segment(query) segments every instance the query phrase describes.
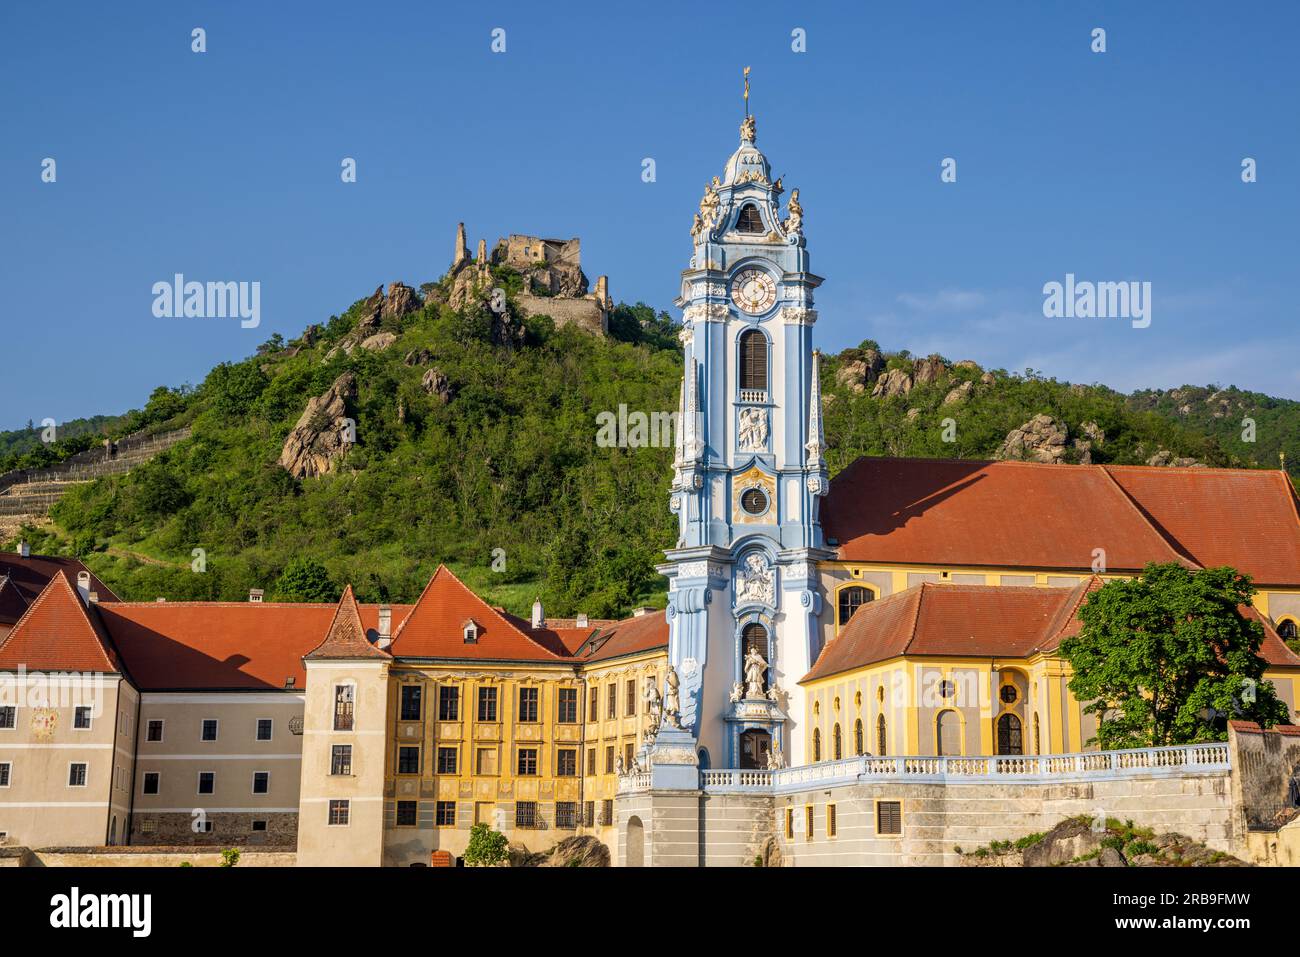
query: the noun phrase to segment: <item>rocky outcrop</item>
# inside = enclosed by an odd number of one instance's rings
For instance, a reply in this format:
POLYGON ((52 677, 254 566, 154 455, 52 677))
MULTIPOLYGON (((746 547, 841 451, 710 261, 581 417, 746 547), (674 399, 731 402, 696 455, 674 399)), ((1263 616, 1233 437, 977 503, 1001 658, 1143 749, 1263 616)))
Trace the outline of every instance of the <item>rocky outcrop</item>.
POLYGON ((397 340, 396 334, 386 331, 382 331, 369 336, 362 340, 359 344, 361 348, 373 351, 380 351, 389 347, 397 340))
POLYGON ((930 384, 937 381, 949 371, 941 356, 933 355, 915 361, 912 375, 914 383, 918 385, 930 384))
POLYGON ((885 373, 877 380, 872 392, 872 398, 887 398, 906 395, 910 393, 913 387, 913 377, 901 369, 893 369, 885 373))
POLYGON ((1029 835, 1016 841, 1000 842, 962 854, 962 866, 1039 867, 1065 866, 1077 867, 1192 866, 1225 867, 1249 866, 1246 862, 1223 852, 1214 850, 1184 835, 1173 832, 1156 834, 1153 830, 1108 818, 1104 825, 1085 817, 1074 817, 1061 822, 1044 834, 1029 835))
POLYGON ((407 352, 403 359, 403 364, 407 366, 418 366, 428 364, 433 358, 432 353, 426 347, 421 349, 413 350, 407 352))
POLYGON ((399 318, 419 308, 421 304, 418 299, 413 288, 396 281, 389 286, 387 295, 383 303, 381 314, 382 318, 394 317, 399 318))
POLYGON ((1052 464, 1063 462, 1066 456, 1068 433, 1066 425, 1048 414, 1039 414, 1021 426, 1012 430, 994 453, 994 458, 1001 460, 1022 460, 1052 464))
POLYGON ((444 404, 448 403, 453 395, 453 390, 446 375, 436 368, 429 368, 424 374, 420 383, 425 393, 435 397, 444 404))
POLYGON ((296 478, 312 478, 331 472, 337 462, 346 453, 348 446, 346 429, 349 404, 355 400, 357 393, 356 377, 352 372, 346 372, 339 376, 325 393, 309 400, 305 410, 286 440, 279 461, 280 465, 296 478))
POLYGON ((508 859, 510 867, 609 867, 611 860, 608 847, 596 837, 583 835, 564 838, 544 852, 530 851, 521 844, 512 844, 508 850, 508 859))
POLYGON ((1145 465, 1156 467, 1172 467, 1203 468, 1206 466, 1195 458, 1175 456, 1170 450, 1161 449, 1145 460, 1145 465))
POLYGON ((882 355, 875 349, 849 350, 842 354, 841 364, 836 373, 836 383, 858 394, 865 392, 867 387, 874 383, 885 367, 885 361, 882 355))
POLYGON ((952 389, 946 394, 941 405, 946 406, 962 402, 969 398, 973 391, 974 387, 974 383, 970 381, 965 381, 952 389))

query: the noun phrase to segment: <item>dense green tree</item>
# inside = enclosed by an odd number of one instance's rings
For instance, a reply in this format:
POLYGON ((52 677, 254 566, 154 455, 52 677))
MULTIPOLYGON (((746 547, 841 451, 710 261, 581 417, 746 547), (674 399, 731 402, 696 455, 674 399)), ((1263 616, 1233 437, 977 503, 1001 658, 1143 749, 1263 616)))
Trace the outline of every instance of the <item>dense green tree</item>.
POLYGON ((508 842, 504 834, 492 829, 485 823, 480 822, 471 827, 470 836, 463 856, 466 866, 484 867, 499 866, 506 861, 508 854, 508 842))
POLYGON ((337 602, 342 591, 332 580, 324 566, 310 557, 301 556, 291 560, 273 586, 272 599, 276 601, 301 602, 337 602))
POLYGON ((1225 739, 1226 718, 1256 721, 1265 726, 1288 721, 1288 709, 1263 676, 1266 664, 1258 653, 1264 635, 1261 623, 1238 610, 1249 603, 1255 590, 1248 577, 1231 568, 1188 569, 1177 563, 1149 564, 1138 578, 1109 581, 1090 596, 1080 610, 1081 633, 1061 641, 1060 652, 1075 672, 1068 685, 1078 700, 1090 702, 1084 710, 1099 717, 1096 741, 1105 749, 1169 745, 1225 739))

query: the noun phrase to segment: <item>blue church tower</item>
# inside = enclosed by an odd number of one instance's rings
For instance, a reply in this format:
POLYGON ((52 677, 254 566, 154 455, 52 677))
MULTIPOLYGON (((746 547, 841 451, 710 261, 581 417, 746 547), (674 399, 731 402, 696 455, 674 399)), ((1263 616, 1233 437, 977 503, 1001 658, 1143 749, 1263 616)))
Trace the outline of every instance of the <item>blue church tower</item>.
POLYGON ((738 148, 706 188, 691 230, 694 249, 675 304, 683 310, 684 373, 670 506, 679 519, 679 538, 660 570, 669 577, 670 659, 680 678, 682 725, 694 735, 700 763, 721 767, 763 767, 803 763, 803 695, 795 685, 815 660, 819 599, 815 564, 826 557, 818 515, 819 499, 827 493, 817 356, 812 347, 814 291, 823 280, 811 273, 797 188, 781 211, 782 184, 757 146, 756 119, 746 111, 738 148))

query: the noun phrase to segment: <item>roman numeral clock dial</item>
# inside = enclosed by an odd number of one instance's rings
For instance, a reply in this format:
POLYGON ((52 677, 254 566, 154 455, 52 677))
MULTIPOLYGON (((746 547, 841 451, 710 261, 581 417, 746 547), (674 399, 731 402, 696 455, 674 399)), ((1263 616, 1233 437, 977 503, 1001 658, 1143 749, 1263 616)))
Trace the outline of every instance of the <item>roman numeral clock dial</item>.
POLYGON ((749 315, 759 315, 768 311, 776 302, 777 289, 775 280, 765 271, 758 269, 747 269, 737 274, 732 283, 732 297, 739 309, 749 315))

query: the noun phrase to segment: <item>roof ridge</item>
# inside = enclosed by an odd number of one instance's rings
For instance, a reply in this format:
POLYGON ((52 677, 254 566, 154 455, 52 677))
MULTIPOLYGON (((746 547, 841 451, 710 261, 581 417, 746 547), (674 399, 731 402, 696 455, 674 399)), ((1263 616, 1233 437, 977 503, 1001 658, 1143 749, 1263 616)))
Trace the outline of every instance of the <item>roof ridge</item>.
POLYGON ((1104 464, 1093 466, 1103 473, 1110 484, 1118 491, 1121 498, 1139 518, 1145 526, 1167 545, 1175 557, 1184 559, 1197 569, 1204 567, 1196 559, 1187 552, 1184 546, 1154 522, 1140 504, 1118 481, 1110 470, 1112 466, 1104 464))
POLYGON ((24 625, 38 613, 43 604, 55 594, 55 589, 61 586, 67 597, 75 606, 81 619, 89 630, 108 669, 114 673, 125 674, 124 665, 109 637, 92 615, 89 608, 83 603, 75 586, 64 568, 59 568, 32 602, 27 607, 0 643, 0 653, 14 641, 16 636, 21 638, 24 625))
POLYGON ((352 586, 349 582, 337 603, 334 615, 320 643, 303 657, 307 659, 321 657, 339 657, 392 658, 391 654, 373 645, 367 640, 352 586), (337 647, 328 651, 321 651, 332 641, 337 647), (342 622, 339 616, 348 615, 348 620, 342 622), (336 636, 335 631, 337 625, 341 632, 336 636))

